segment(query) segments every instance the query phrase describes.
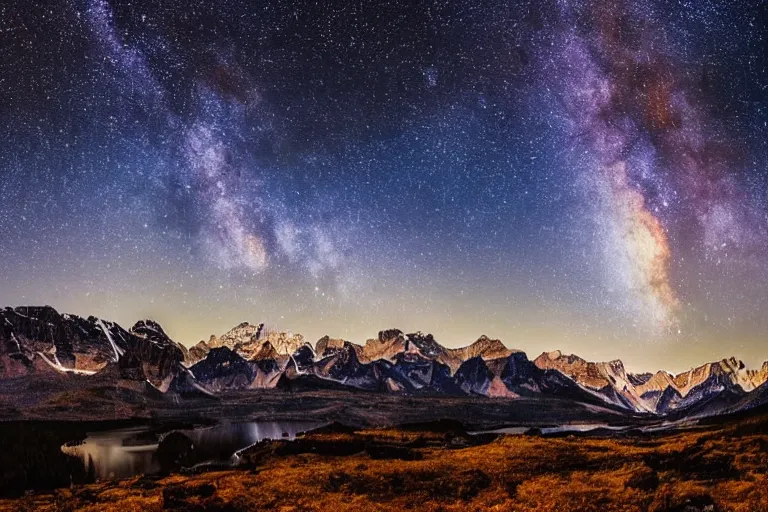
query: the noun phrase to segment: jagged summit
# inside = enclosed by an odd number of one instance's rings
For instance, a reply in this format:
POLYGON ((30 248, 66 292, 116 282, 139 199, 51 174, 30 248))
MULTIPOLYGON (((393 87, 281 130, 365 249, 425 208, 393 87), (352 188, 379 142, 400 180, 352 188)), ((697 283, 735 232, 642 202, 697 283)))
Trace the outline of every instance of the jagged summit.
POLYGON ((214 348, 226 347, 247 359, 261 359, 275 357, 286 359, 305 343, 303 336, 287 332, 279 332, 266 330, 264 323, 254 324, 247 322, 242 322, 220 336, 211 335, 207 342, 202 340, 189 350, 189 357, 186 362, 189 366, 201 360, 214 348))

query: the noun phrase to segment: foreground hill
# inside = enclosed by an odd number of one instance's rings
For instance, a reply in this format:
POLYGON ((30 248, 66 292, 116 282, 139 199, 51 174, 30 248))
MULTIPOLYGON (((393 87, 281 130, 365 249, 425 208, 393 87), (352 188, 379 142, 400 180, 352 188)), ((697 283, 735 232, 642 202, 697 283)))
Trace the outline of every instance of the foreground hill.
POLYGON ((241 466, 235 469, 136 478, 70 486, 47 493, 30 493, 14 499, 0 500, 0 510, 173 510, 225 510, 234 512, 254 510, 355 511, 365 510, 396 511, 412 509, 428 511, 505 510, 528 512, 759 512, 768 510, 768 476, 765 471, 768 440, 768 416, 758 415, 675 433, 613 437, 578 436, 550 437, 538 435, 472 436, 455 420, 379 429, 352 429, 334 424, 291 441, 265 441, 240 452, 241 466))

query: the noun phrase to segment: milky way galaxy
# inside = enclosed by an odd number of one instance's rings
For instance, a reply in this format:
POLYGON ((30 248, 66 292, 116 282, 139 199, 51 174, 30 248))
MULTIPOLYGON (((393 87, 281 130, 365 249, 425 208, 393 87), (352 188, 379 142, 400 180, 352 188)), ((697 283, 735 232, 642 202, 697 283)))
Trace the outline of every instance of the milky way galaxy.
POLYGON ((677 282, 672 282, 671 265, 683 264, 686 247, 679 230, 698 231, 696 244, 706 255, 726 249, 737 252, 760 252, 766 250, 765 206, 748 198, 748 193, 732 180, 741 164, 724 146, 737 143, 727 134, 707 131, 717 125, 705 107, 694 108, 693 98, 701 92, 701 84, 692 79, 683 59, 669 43, 672 38, 659 22, 653 3, 577 2, 575 6, 565 6, 560 14, 568 27, 557 40, 561 53, 543 81, 557 84, 574 147, 573 163, 584 168, 584 179, 596 198, 595 213, 605 251, 603 257, 608 279, 622 289, 631 315, 653 327, 679 332, 681 307, 677 282))
MULTIPOLYGON (((656 78, 639 75, 637 82, 627 81, 622 74, 628 66, 642 68, 651 57, 647 50, 622 48, 622 37, 615 33, 619 19, 609 19, 619 13, 602 13, 607 19, 602 19, 599 36, 589 44, 580 37, 577 29, 567 35, 563 43, 562 67, 556 71, 566 78, 562 92, 576 145, 586 150, 575 159, 582 161, 589 184, 597 194, 597 216, 605 249, 604 261, 612 272, 607 277, 622 289, 629 303, 635 306, 633 314, 649 325, 666 328, 676 327, 679 302, 670 279, 670 241, 658 207, 650 206, 649 193, 666 192, 667 185, 661 175, 666 169, 657 168, 655 148, 644 129, 647 118, 637 118, 645 113, 641 101, 669 101, 648 98, 648 89, 654 89, 645 79, 652 81, 656 78), (625 105, 621 101, 627 94, 635 97, 625 105), (602 66, 597 63, 604 59, 609 59, 602 66)), ((648 42, 652 36, 645 34, 640 39, 648 42)), ((658 107, 665 109, 670 107, 665 103, 658 107)), ((668 205, 668 200, 663 200, 662 205, 668 205)))
POLYGON ((50 304, 63 311, 96 315, 129 324, 142 317, 157 318, 177 340, 190 344, 246 320, 300 332, 310 340, 328 334, 361 342, 385 327, 430 331, 447 346, 464 345, 484 333, 530 353, 557 348, 601 361, 621 357, 643 367, 684 368, 705 359, 736 355, 750 363, 764 360, 768 317, 768 9, 765 2, 679 2, 603 0, 523 2, 256 4, 249 2, 67 0, 54 5, 0 6, 0 124, 4 138, 0 153, 0 299, 4 305, 50 304))
POLYGON ((258 273, 268 266, 273 247, 267 245, 269 235, 278 240, 273 252, 281 251, 292 261, 299 259, 315 278, 327 269, 337 267, 340 261, 330 235, 319 226, 310 224, 299 227, 285 216, 283 204, 270 197, 263 182, 263 171, 248 149, 248 139, 242 134, 254 128, 247 121, 255 121, 255 129, 262 131, 269 129, 269 121, 264 119, 257 86, 251 83, 236 66, 229 65, 217 55, 213 55, 217 83, 200 82, 189 100, 195 103, 196 118, 185 119, 165 104, 166 92, 148 67, 142 52, 120 37, 116 29, 111 8, 105 1, 93 0, 85 11, 89 27, 108 59, 115 64, 118 75, 114 77, 118 86, 126 80, 131 81, 131 95, 135 91, 144 98, 143 105, 148 105, 166 126, 170 143, 177 148, 169 156, 180 163, 177 167, 167 170, 170 180, 183 185, 183 191, 196 210, 190 218, 200 252, 214 264, 224 269, 242 269, 258 273), (313 234, 308 242, 302 234, 308 231, 313 234))

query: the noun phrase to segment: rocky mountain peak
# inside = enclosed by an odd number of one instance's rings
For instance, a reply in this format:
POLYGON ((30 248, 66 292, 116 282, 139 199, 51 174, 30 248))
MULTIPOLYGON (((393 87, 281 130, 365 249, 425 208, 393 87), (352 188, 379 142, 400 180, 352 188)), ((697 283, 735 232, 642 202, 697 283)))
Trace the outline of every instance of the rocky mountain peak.
POLYGON ((506 347, 501 340, 497 339, 492 339, 485 335, 481 335, 477 340, 470 345, 482 350, 495 349, 499 349, 506 350, 506 347))
POLYGON ((300 334, 296 334, 289 332, 270 332, 261 338, 266 341, 270 342, 277 352, 282 355, 292 355, 306 343, 304 337, 300 334))
POLYGON ((242 322, 226 333, 218 337, 218 341, 221 346, 227 346, 230 348, 239 343, 245 343, 255 339, 256 340, 260 339, 264 325, 264 324, 253 325, 248 322, 242 322))
POLYGON ((542 360, 546 359, 560 365, 582 365, 587 364, 586 360, 574 354, 565 354, 560 350, 556 350, 549 352, 544 352, 537 358, 542 360))
POLYGON ((445 350, 441 345, 437 343, 432 334, 425 334, 420 331, 406 335, 406 351, 413 350, 412 346, 415 346, 422 355, 429 358, 435 358, 445 350))
POLYGON ((324 357, 332 354, 342 349, 347 342, 345 340, 338 338, 331 338, 327 335, 317 341, 315 351, 319 357, 324 357))
POLYGON ((268 341, 264 341, 256 352, 251 355, 250 360, 277 359, 280 355, 273 345, 268 341))
POLYGON ((623 361, 619 359, 615 359, 615 360, 610 361, 607 363, 610 367, 613 370, 617 373, 625 375, 626 373, 623 361))
MULTIPOLYGON (((188 366, 190 366, 205 358, 209 352, 211 348, 211 340, 207 343, 201 340, 196 344, 188 349, 187 357, 184 363, 188 366)), ((211 338, 216 339, 212 336, 211 338)))
POLYGON ((160 324, 152 320, 147 319, 136 322, 129 332, 146 339, 165 342, 170 340, 160 324))
POLYGON ((388 343, 393 341, 397 339, 404 339, 404 334, 401 330, 397 329, 389 329, 385 330, 379 331, 378 336, 378 341, 384 343, 388 343))
POLYGON ((387 329, 389 330, 379 331, 377 339, 368 339, 363 347, 358 350, 358 354, 361 361, 370 362, 381 360, 394 361, 394 357, 399 353, 405 351, 406 340, 403 332, 398 329, 387 329))

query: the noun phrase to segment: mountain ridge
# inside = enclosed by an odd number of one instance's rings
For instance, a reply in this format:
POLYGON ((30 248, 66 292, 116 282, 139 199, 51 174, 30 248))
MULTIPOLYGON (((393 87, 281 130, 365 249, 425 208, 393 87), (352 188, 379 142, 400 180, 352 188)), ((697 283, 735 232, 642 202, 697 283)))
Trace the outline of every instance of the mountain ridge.
POLYGON ((266 330, 263 324, 240 323, 219 337, 215 335, 188 348, 172 340, 157 322, 142 319, 127 330, 112 321, 59 313, 51 306, 0 309, 0 379, 61 374, 101 375, 138 389, 147 384, 162 393, 204 393, 213 395, 235 389, 280 389, 343 388, 392 393, 416 393, 484 396, 501 398, 557 396, 634 413, 669 414, 703 409, 702 404, 714 404, 755 406, 768 400, 768 360, 759 368, 751 369, 734 357, 706 363, 677 374, 662 371, 637 373, 627 371, 621 359, 598 363, 554 349, 530 360, 523 351, 508 348, 502 341, 483 335, 465 347, 445 348, 428 332, 405 333, 398 329, 383 330, 363 344, 323 335, 314 345, 299 334, 266 330))

